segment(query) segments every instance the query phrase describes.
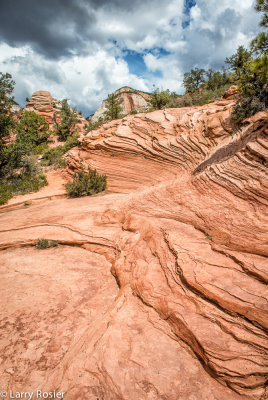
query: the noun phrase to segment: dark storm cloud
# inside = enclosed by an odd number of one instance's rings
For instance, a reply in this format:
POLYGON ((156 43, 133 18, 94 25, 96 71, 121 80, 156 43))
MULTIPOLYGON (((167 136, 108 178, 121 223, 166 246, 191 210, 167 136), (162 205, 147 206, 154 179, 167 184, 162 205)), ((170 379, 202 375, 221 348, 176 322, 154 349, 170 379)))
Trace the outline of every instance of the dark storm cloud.
POLYGON ((101 40, 94 28, 96 17, 95 11, 100 8, 104 7, 112 11, 118 8, 125 10, 130 10, 145 2, 141 0, 35 0, 0 0, 0 39, 13 46, 17 46, 28 44, 32 46, 34 50, 45 55, 50 58, 56 58, 72 54, 79 54, 87 42, 97 40, 101 40))

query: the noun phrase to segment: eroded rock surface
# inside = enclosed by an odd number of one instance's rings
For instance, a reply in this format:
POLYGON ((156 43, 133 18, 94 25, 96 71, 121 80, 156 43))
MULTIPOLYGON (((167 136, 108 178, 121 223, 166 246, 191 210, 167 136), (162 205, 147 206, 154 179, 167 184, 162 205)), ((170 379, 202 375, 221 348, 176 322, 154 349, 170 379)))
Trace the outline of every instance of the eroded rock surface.
POLYGON ((200 107, 171 109, 133 116, 106 124, 82 138, 80 147, 70 150, 67 160, 70 173, 84 163, 108 175, 108 189, 106 193, 78 199, 48 198, 25 209, 22 204, 1 207, 0 257, 1 263, 1 311, 0 324, 1 389, 6 390, 57 390, 66 392, 65 399, 101 399, 213 400, 264 399, 267 369, 267 148, 268 119, 266 113, 259 113, 239 130, 234 130, 230 117, 233 101, 223 101, 200 107), (34 246, 40 237, 58 241, 58 247, 38 251, 34 246))

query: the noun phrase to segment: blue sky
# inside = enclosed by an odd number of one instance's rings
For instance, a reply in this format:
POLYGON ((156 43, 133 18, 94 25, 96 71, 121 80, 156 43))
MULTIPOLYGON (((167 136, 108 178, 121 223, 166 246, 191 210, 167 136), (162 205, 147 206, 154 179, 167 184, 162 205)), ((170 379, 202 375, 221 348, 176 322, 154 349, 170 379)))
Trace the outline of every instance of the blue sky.
POLYGON ((233 54, 239 45, 247 46, 259 30, 258 24, 260 17, 254 9, 254 0, 170 0, 166 2, 158 0, 56 0, 37 1, 33 0, 9 0, 1 10, 0 19, 0 71, 11 73, 16 82, 15 99, 22 106, 35 90, 48 90, 57 99, 69 98, 71 104, 87 115, 94 112, 108 94, 125 85, 145 91, 151 91, 154 85, 162 89, 169 89, 178 93, 183 93, 183 74, 194 67, 219 69, 225 58, 233 54))

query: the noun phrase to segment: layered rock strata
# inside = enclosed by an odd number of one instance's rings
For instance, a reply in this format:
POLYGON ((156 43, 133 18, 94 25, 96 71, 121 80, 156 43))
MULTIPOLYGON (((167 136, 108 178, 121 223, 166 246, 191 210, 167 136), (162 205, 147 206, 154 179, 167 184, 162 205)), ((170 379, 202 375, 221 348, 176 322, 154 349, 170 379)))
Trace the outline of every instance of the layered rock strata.
MULTIPOLYGON (((142 112, 148 111, 150 107, 149 101, 150 97, 150 94, 141 91, 135 90, 129 87, 122 87, 114 92, 118 97, 122 110, 123 115, 129 114, 131 111, 142 112)), ((104 117, 107 105, 107 100, 104 100, 101 105, 90 119, 91 122, 97 122, 99 119, 104 117)))
POLYGON ((43 199, 27 209, 23 205, 12 208, 2 207, 0 240, 1 278, 1 318, 0 377, 2 389, 57 390, 66 392, 65 399, 84 399, 239 400, 263 400, 267 394, 265 387, 267 372, 267 181, 268 117, 264 112, 248 120, 241 129, 235 129, 230 119, 233 101, 222 101, 200 107, 171 109, 133 116, 106 124, 82 138, 80 147, 70 150, 67 160, 70 173, 82 165, 94 168, 108 176, 108 190, 100 195, 76 199, 43 199), (40 237, 58 241, 60 246, 42 251, 33 247, 40 237))

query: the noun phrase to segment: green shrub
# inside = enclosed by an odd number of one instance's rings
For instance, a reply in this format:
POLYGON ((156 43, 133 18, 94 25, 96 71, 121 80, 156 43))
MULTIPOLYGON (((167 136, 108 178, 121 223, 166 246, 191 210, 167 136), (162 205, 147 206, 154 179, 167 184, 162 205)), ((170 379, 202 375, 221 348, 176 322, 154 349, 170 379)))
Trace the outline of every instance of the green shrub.
POLYGON ((246 72, 242 74, 238 83, 240 95, 240 100, 235 104, 234 110, 232 114, 232 118, 236 124, 240 125, 244 119, 249 117, 253 115, 259 111, 262 111, 268 108, 268 57, 265 55, 261 57, 258 57, 245 65, 244 68, 246 72))
POLYGON ((64 161, 62 158, 62 157, 65 152, 64 146, 58 146, 51 148, 44 152, 43 156, 42 157, 41 163, 46 166, 55 165, 58 167, 63 167, 64 165, 64 161))
POLYGON ((172 107, 177 107, 177 96, 174 92, 170 92, 169 89, 165 90, 166 91, 161 91, 157 88, 154 87, 154 89, 151 95, 149 102, 151 105, 153 109, 162 109, 172 107))
POLYGON ((49 148, 47 143, 44 143, 40 144, 33 149, 32 153, 38 155, 43 154, 46 150, 50 149, 49 148))
POLYGON ((76 136, 69 136, 63 146, 57 146, 49 149, 45 151, 43 155, 41 160, 42 164, 47 166, 51 165, 55 165, 57 167, 64 167, 66 166, 66 162, 62 158, 62 157, 67 151, 76 146, 79 145, 78 137, 76 136))
POLYGON ((78 141, 79 135, 78 135, 73 134, 75 135, 68 136, 68 137, 63 147, 64 147, 65 152, 66 152, 72 148, 77 146, 81 143, 78 141))
POLYGON ((0 205, 2 205, 8 202, 8 200, 12 198, 13 197, 12 193, 9 188, 2 184, 0 184, 0 205))
POLYGON ((38 240, 35 246, 38 249, 45 249, 58 246, 58 242, 53 240, 43 239, 38 239, 38 240))
POLYGON ((11 198, 16 195, 21 195, 32 192, 36 192, 40 190, 40 189, 48 184, 45 174, 40 174, 36 176, 18 174, 20 175, 13 175, 8 179, 0 181, 0 204, 4 204, 11 198))
POLYGON ((24 147, 24 154, 28 154, 32 152, 35 147, 48 142, 48 138, 50 135, 49 129, 49 125, 43 116, 37 114, 33 111, 25 111, 22 115, 20 122, 16 128, 17 134, 15 144, 17 146, 24 147))
POLYGON ((89 167, 87 173, 82 169, 75 173, 74 176, 73 181, 67 183, 66 188, 69 197, 79 197, 91 195, 98 193, 106 189, 107 182, 106 181, 106 176, 98 174, 96 170, 92 170, 89 167))

